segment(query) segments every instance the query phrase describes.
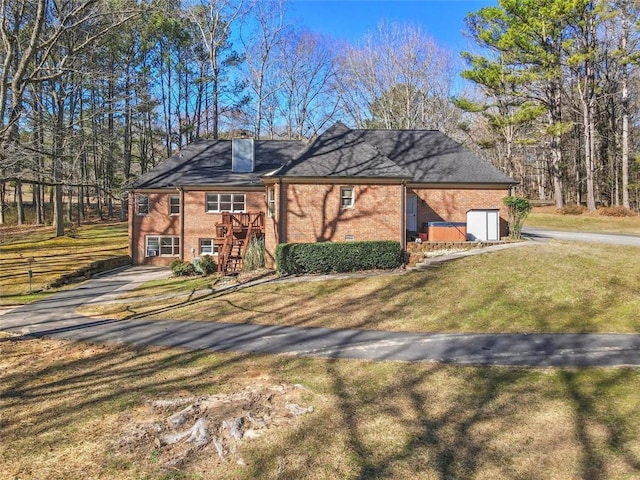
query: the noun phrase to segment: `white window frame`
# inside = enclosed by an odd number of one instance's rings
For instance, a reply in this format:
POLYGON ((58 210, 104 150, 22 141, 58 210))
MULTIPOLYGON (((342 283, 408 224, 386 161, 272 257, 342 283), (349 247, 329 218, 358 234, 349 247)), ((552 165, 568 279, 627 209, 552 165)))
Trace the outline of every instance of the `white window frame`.
POLYGON ((355 204, 355 191, 354 187, 350 186, 344 186, 340 188, 340 209, 353 209, 355 204), (345 204, 344 200, 350 200, 348 205, 345 204), (349 191, 350 195, 346 197, 345 192, 349 191))
POLYGON ((218 250, 219 246, 215 244, 215 239, 211 238, 199 238, 198 249, 200 257, 204 255, 217 256, 218 254, 218 250), (204 247, 205 248, 211 251, 204 251, 204 247))
POLYGON ((146 235, 145 238, 145 257, 153 257, 157 256, 164 257, 176 257, 180 255, 180 236, 174 236, 146 235), (169 249, 170 253, 167 252, 169 249))
POLYGON ((149 214, 149 195, 145 194, 136 194, 136 214, 142 216, 149 214), (144 209, 140 208, 144 205, 144 209))
POLYGON ((208 213, 220 213, 224 212, 237 213, 242 213, 246 212, 246 193, 228 192, 213 192, 205 194, 205 211, 208 213), (228 200, 224 197, 228 196, 228 200), (228 209, 224 207, 228 205, 228 209))
POLYGON ((180 196, 176 195, 169 195, 169 215, 180 215, 181 206, 180 201, 180 196), (176 207, 178 211, 173 211, 175 206, 176 207), (178 201, 175 204, 174 201, 178 201))
POLYGON ((267 190, 267 216, 271 218, 275 217, 275 211, 276 207, 275 200, 275 187, 268 187, 267 190))

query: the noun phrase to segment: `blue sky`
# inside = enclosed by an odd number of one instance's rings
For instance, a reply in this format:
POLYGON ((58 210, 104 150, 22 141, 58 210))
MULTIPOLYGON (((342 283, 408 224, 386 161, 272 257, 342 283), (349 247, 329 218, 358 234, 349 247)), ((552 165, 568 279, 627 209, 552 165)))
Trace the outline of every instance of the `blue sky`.
POLYGON ((384 20, 419 25, 442 46, 456 52, 470 48, 471 42, 462 34, 466 14, 486 6, 498 4, 496 0, 290 0, 290 15, 311 30, 356 43, 369 31, 374 30, 380 20, 384 20))

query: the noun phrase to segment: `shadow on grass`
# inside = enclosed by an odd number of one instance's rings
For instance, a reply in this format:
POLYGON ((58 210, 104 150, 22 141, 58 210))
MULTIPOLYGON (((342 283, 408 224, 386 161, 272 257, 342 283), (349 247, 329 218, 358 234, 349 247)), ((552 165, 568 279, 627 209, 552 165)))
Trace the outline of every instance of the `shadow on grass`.
MULTIPOLYGON (((487 477, 505 479, 586 478, 592 479, 609 478, 612 469, 635 478, 640 472, 637 444, 638 421, 628 422, 624 411, 609 408, 582 387, 576 392, 575 380, 591 383, 586 389, 628 388, 639 379, 637 372, 631 370, 607 371, 562 371, 551 376, 561 384, 557 387, 550 386, 535 372, 522 369, 431 367, 413 369, 409 367, 382 382, 369 378, 377 387, 372 388, 347 373, 339 361, 331 360, 326 363, 326 374, 330 377, 332 395, 336 396, 334 418, 318 418, 292 433, 284 445, 273 446, 269 452, 263 452, 251 469, 250 478, 259 478, 262 472, 273 472, 279 469, 286 445, 297 445, 309 452, 303 467, 312 470, 322 468, 316 454, 328 450, 338 441, 344 458, 336 463, 347 462, 349 474, 343 477, 363 480, 381 478, 433 478, 442 479, 487 477), (565 444, 553 451, 559 440, 530 426, 513 425, 524 414, 538 415, 536 408, 541 396, 550 395, 564 406, 574 421, 564 426, 565 444), (451 389, 451 374, 459 376, 457 388, 451 389), (600 436, 594 429, 604 432, 604 441, 600 436), (432 382, 443 382, 439 385, 428 385, 432 382)), ((279 472, 278 478, 299 478, 298 464, 279 472)), ((549 431, 559 430, 549 423, 549 431)))
POLYGON ((304 289, 288 288, 289 284, 269 283, 251 287, 241 287, 223 292, 215 292, 190 301, 182 301, 137 313, 126 318, 178 318, 192 320, 245 323, 332 327, 338 325, 353 328, 424 332, 513 333, 640 333, 640 318, 622 308, 621 299, 626 297, 629 310, 637 299, 632 288, 612 279, 598 292, 577 289, 569 296, 529 289, 525 283, 513 288, 514 282, 508 279, 491 282, 480 294, 460 289, 449 305, 434 307, 430 285, 449 274, 431 270, 427 272, 413 272, 385 277, 375 287, 371 287, 370 279, 355 279, 309 282, 304 289), (465 301, 466 296, 473 296, 473 301, 465 301))
MULTIPOLYGON (((213 465, 216 478, 339 478, 362 479, 391 478, 492 478, 515 479, 580 478, 634 478, 640 476, 640 401, 636 392, 640 374, 637 369, 537 369, 494 367, 469 367, 328 359, 305 359, 287 356, 168 350, 153 348, 112 347, 91 352, 91 346, 76 344, 90 351, 85 355, 66 357, 64 349, 47 364, 13 349, 14 365, 23 365, 21 369, 0 371, 0 401, 5 412, 0 425, 6 456, 17 461, 23 448, 45 435, 55 435, 55 448, 76 443, 79 438, 65 435, 79 424, 109 413, 125 415, 151 398, 190 394, 199 395, 232 389, 238 384, 251 381, 246 372, 253 368, 268 373, 275 382, 303 383, 312 390, 319 405, 315 413, 277 436, 246 444, 247 467, 213 465)), ((432 276, 417 273, 405 275, 403 282, 387 284, 339 306, 326 303, 322 311, 355 316, 369 300, 398 297, 406 288, 428 289, 432 276)), ((136 465, 150 476, 159 476, 158 467, 147 458, 130 458, 114 467, 113 450, 105 450, 100 475, 108 477, 111 469, 136 465)), ((80 288, 30 306, 33 315, 59 305, 80 303, 97 293, 80 288)), ((372 329, 405 313, 403 304, 390 304, 372 317, 353 322, 361 329, 372 329)), ((289 297, 285 289, 275 293, 285 300, 284 308, 293 311, 317 292, 289 297)), ((254 295, 254 306, 231 305, 251 311, 257 316, 277 311, 254 295)), ((171 331, 149 334, 144 342, 157 345, 171 338, 171 331)), ((588 302, 577 303, 576 319, 596 314, 588 302)), ((0 347, 39 341, 12 337, 0 341, 0 347)), ((191 340, 212 327, 204 323, 188 331, 191 340)), ((341 282, 322 286, 322 295, 345 287, 341 282)), ((559 315, 568 307, 560 302, 549 309, 559 315)), ((296 324, 304 327, 313 317, 301 315, 296 324)), ((103 282, 105 293, 119 284, 103 282)), ((168 313, 175 307, 166 307, 155 313, 168 313)), ((500 284, 486 298, 499 294, 500 284)), ((123 341, 132 332, 122 330, 123 341)), ((551 323, 553 315, 541 320, 551 323)))
MULTIPOLYGON (((315 414, 306 416, 297 427, 288 427, 275 442, 268 435, 256 444, 248 443, 243 454, 248 467, 213 465, 211 472, 222 472, 215 478, 302 478, 341 478, 360 479, 393 478, 473 478, 477 475, 508 479, 581 478, 609 478, 612 469, 631 478, 640 475, 638 398, 636 390, 640 375, 635 369, 567 369, 549 370, 497 367, 470 367, 343 360, 307 359, 283 356, 218 353, 128 347, 62 342, 59 353, 46 351, 47 345, 37 346, 38 339, 5 337, 3 360, 23 367, 1 373, 0 399, 4 413, 1 428, 5 458, 17 459, 26 444, 37 445, 39 438, 46 438, 41 455, 85 441, 74 434, 85 423, 109 414, 124 415, 151 399, 229 391, 251 380, 246 373, 253 369, 267 374, 275 382, 301 383, 312 389, 311 402, 318 402, 315 414), (31 361, 20 348, 36 343, 31 361)), ((133 458, 113 463, 114 450, 107 448, 96 476, 107 478, 116 463, 126 470, 134 465, 151 476, 160 474, 150 458, 133 458)), ((113 431, 106 445, 116 442, 119 432, 113 431)))

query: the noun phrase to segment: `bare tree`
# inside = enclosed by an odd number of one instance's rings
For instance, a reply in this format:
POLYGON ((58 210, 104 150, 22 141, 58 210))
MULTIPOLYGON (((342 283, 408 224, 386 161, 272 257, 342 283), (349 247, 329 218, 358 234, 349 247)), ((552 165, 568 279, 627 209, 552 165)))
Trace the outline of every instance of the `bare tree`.
MULTIPOLYGON (((232 48, 231 37, 232 29, 247 13, 242 0, 201 0, 189 6, 186 12, 189 19, 196 27, 203 47, 207 55, 209 66, 209 78, 211 93, 210 117, 212 124, 212 138, 219 138, 219 118, 222 110, 221 101, 221 95, 230 89, 225 87, 224 83, 232 81, 225 74, 225 70, 239 64, 241 60, 240 55, 232 48)), ((238 100, 237 96, 232 102, 233 106, 227 107, 233 109, 238 100)))
MULTIPOLYGON (((31 84, 46 82, 58 78, 74 66, 74 59, 115 28, 134 16, 137 12, 111 8, 110 3, 93 0, 59 3, 44 0, 0 0, 0 27, 2 70, 0 74, 0 90, 0 136, 4 144, 17 142, 19 121, 23 113, 23 101, 26 87, 31 84), (73 42, 65 41, 72 36, 73 42)), ((56 192, 56 235, 64 236, 64 225, 62 209, 62 187, 61 164, 55 162, 53 174, 56 192)), ((15 159, 2 155, 0 159, 0 183, 5 181, 8 163, 15 163, 15 159)))
POLYGON ((347 46, 339 61, 340 94, 344 110, 359 127, 372 126, 387 128, 430 128, 451 131, 457 122, 456 110, 449 100, 453 93, 453 82, 456 71, 451 53, 438 45, 418 27, 397 24, 381 23, 375 32, 368 34, 362 45, 354 47, 347 46))
POLYGON ((278 72, 282 85, 280 99, 279 115, 285 120, 287 137, 301 139, 315 135, 322 126, 335 116, 338 108, 338 102, 334 89, 336 72, 334 50, 328 47, 330 40, 307 31, 292 31, 284 41, 278 57, 278 72))
POLYGON ((253 27, 241 31, 241 42, 243 46, 246 58, 245 65, 248 72, 248 82, 253 97, 250 102, 254 115, 253 128, 255 138, 260 138, 264 119, 264 110, 266 103, 271 101, 273 96, 280 90, 282 84, 273 73, 277 59, 276 54, 285 37, 286 26, 285 21, 285 0, 265 0, 253 2, 252 14, 254 18, 253 27))

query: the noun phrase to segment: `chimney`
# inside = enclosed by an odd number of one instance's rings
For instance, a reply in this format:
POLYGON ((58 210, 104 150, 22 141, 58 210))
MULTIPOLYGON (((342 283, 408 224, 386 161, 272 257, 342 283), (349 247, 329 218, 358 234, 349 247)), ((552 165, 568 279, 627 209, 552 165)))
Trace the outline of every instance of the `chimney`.
POLYGON ((254 171, 255 162, 254 161, 254 140, 250 138, 232 138, 232 173, 250 173, 254 171))

